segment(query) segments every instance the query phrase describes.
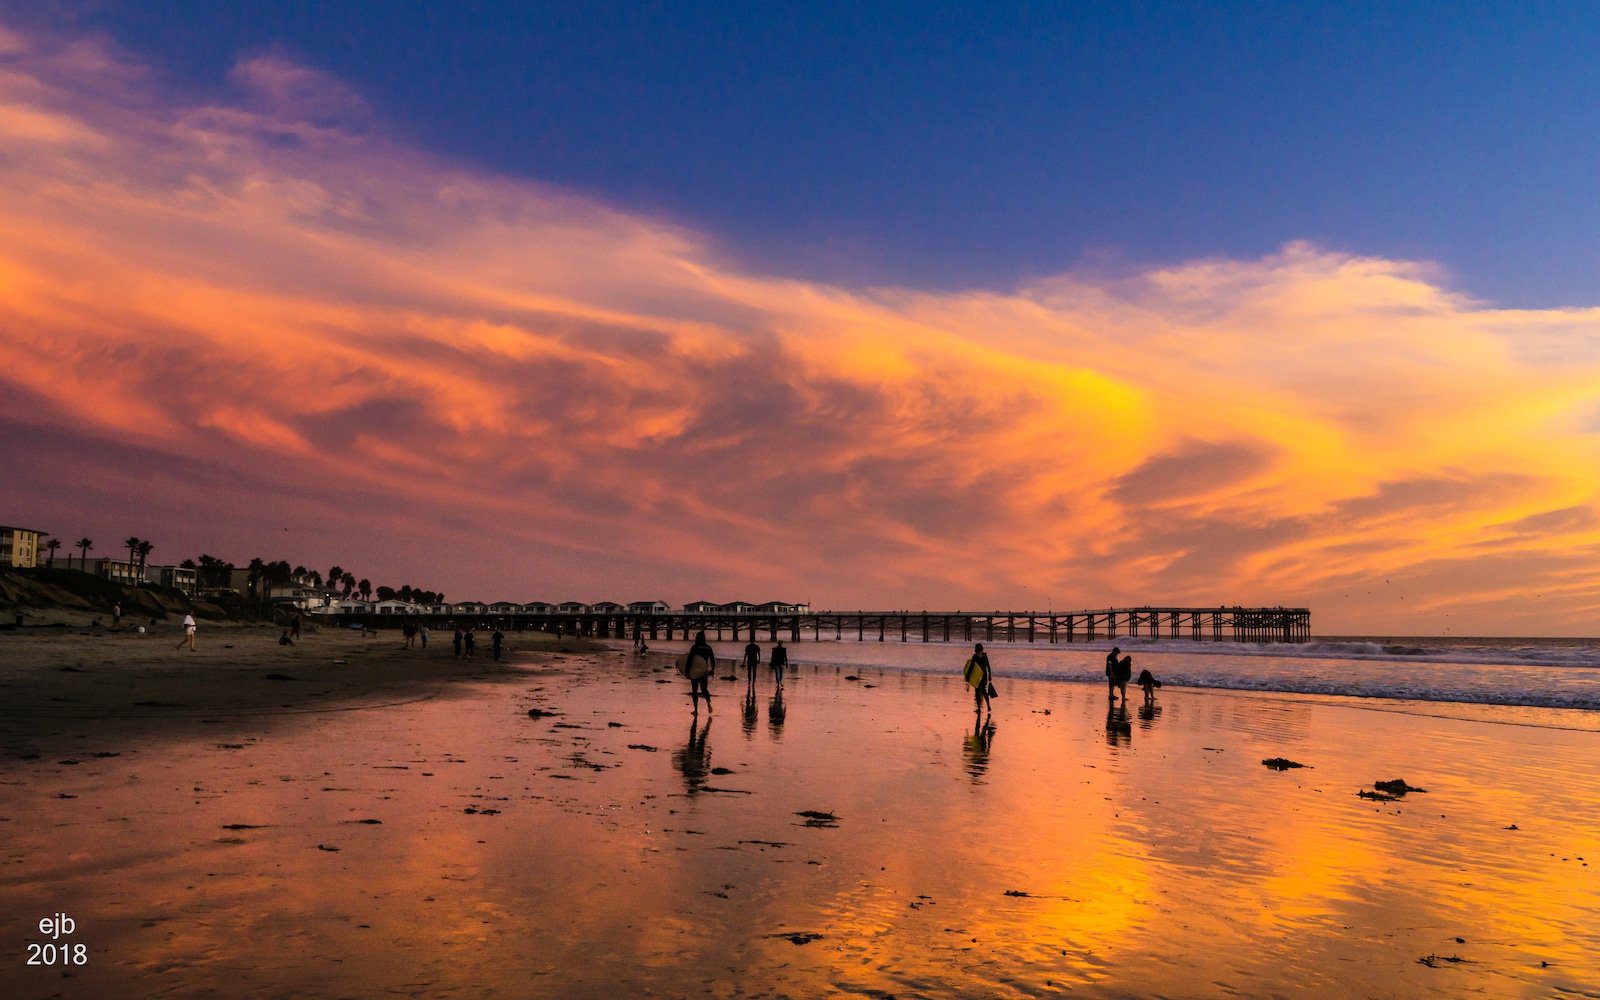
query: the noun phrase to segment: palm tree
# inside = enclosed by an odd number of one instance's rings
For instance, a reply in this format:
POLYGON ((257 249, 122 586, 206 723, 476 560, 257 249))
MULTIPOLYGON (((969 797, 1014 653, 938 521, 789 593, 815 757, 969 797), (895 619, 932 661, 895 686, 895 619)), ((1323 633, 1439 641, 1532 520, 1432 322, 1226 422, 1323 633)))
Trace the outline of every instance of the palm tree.
POLYGON ((148 540, 140 540, 135 550, 137 555, 138 563, 138 580, 143 581, 145 570, 147 565, 148 557, 153 548, 153 543, 148 540))
POLYGON ((60 548, 61 542, 53 537, 49 537, 43 545, 47 552, 47 568, 53 568, 53 560, 55 552, 60 548))
POLYGON ((369 580, 362 578, 357 585, 357 588, 361 594, 363 601, 370 600, 372 590, 372 586, 369 580))
POLYGON ((128 551, 128 561, 131 565, 135 560, 135 554, 141 540, 136 536, 131 536, 123 542, 128 551))
POLYGON ((342 580, 344 573, 343 568, 338 565, 335 565, 330 568, 326 578, 327 582, 330 587, 337 587, 342 580))
POLYGON ((86 569, 86 560, 87 552, 93 548, 93 543, 91 539, 85 537, 78 539, 74 546, 80 548, 80 569, 86 569))
POLYGON ((356 579, 350 572, 342 572, 340 579, 340 583, 342 587, 343 596, 348 599, 351 593, 356 588, 356 579))

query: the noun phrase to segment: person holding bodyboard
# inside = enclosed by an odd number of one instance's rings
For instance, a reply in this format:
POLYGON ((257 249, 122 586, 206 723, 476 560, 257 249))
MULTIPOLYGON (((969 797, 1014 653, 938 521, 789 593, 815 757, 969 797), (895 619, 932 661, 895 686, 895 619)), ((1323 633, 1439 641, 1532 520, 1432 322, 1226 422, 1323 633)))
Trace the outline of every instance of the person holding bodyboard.
POLYGON ((973 654, 966 663, 964 669, 964 680, 975 689, 975 713, 980 713, 987 707, 992 712, 992 699, 997 693, 992 683, 992 673, 988 657, 984 651, 982 643, 976 643, 973 654))
POLYGON ((691 681, 691 696, 694 714, 698 715, 698 700, 703 696, 706 700, 708 713, 712 711, 711 699, 708 680, 715 668, 715 656, 712 648, 706 639, 704 630, 696 633, 694 642, 688 652, 676 659, 676 665, 680 673, 691 681))

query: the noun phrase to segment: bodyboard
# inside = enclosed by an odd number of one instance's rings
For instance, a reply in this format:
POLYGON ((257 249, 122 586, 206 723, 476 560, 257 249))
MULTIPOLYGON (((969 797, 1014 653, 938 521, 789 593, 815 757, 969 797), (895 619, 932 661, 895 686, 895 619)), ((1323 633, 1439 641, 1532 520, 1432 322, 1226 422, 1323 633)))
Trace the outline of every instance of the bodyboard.
POLYGON ((984 682, 984 671, 974 658, 969 658, 964 667, 964 679, 973 689, 981 688, 984 682))

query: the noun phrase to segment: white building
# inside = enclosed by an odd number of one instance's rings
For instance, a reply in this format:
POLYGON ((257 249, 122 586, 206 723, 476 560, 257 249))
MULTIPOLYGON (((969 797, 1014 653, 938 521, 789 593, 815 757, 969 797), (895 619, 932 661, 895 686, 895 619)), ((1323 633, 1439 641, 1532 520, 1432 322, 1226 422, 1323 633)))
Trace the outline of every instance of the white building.
POLYGON ((669 614, 672 608, 664 601, 655 601, 640 601, 630 602, 627 610, 632 613, 653 614, 669 614))

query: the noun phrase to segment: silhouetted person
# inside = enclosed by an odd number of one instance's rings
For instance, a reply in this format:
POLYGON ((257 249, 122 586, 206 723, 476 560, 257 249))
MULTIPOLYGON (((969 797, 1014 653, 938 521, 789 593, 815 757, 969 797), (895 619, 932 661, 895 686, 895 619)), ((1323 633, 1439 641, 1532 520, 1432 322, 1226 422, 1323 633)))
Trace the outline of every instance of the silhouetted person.
POLYGON ((706 639, 704 630, 696 633, 694 642, 685 656, 685 671, 691 682, 691 696, 694 714, 698 714, 699 698, 704 697, 707 705, 708 713, 712 710, 709 680, 715 669, 715 653, 706 639))
POLYGON ((464 654, 466 658, 474 658, 475 654, 475 647, 476 643, 474 630, 469 629, 464 632, 464 654))
POLYGON ((683 776, 686 792, 691 797, 697 795, 705 784, 710 768, 709 750, 707 744, 711 720, 707 720, 703 729, 699 727, 698 718, 692 720, 688 741, 683 748, 673 752, 673 762, 683 776))
POLYGON ((497 626, 491 635, 492 656, 495 661, 500 661, 502 656, 504 637, 503 633, 497 626))
POLYGON ((754 683, 755 675, 761 659, 761 647, 752 639, 744 649, 743 660, 750 682, 754 683))
POLYGON ((277 643, 281 646, 288 646, 293 644, 290 634, 290 630, 286 628, 283 631, 277 643))
POLYGON ((301 632, 301 623, 300 616, 296 615, 291 621, 290 630, 290 635, 293 640, 299 640, 301 632))
POLYGON ((1113 646, 1105 659, 1105 673, 1108 683, 1108 698, 1115 698, 1116 681, 1120 652, 1120 647, 1113 646))
POLYGON ((113 622, 113 628, 119 627, 122 615, 122 611, 120 603, 115 603, 112 610, 113 622))
POLYGON ((418 635, 421 649, 426 649, 428 642, 429 634, 429 630, 425 624, 418 625, 418 635))
POLYGON ((975 713, 982 713, 986 707, 992 712, 992 673, 988 657, 981 643, 976 643, 971 661, 981 669, 982 673, 981 682, 974 686, 975 694, 975 713))
POLYGON ((1132 660, 1131 655, 1124 655, 1117 662, 1115 672, 1115 684, 1121 696, 1122 703, 1126 706, 1127 694, 1126 689, 1132 675, 1132 660))
POLYGON ((774 674, 776 686, 782 689, 788 662, 788 651, 782 640, 779 639, 771 653, 770 664, 774 674))
POLYGON ((1145 705, 1153 704, 1155 689, 1161 686, 1161 682, 1155 678, 1148 669, 1142 669, 1138 677, 1138 685, 1143 691, 1145 705))
POLYGON ((454 631, 453 644, 455 657, 459 659, 463 656, 465 645, 465 633, 461 627, 457 626, 454 631))

